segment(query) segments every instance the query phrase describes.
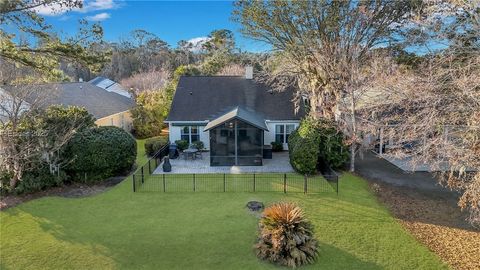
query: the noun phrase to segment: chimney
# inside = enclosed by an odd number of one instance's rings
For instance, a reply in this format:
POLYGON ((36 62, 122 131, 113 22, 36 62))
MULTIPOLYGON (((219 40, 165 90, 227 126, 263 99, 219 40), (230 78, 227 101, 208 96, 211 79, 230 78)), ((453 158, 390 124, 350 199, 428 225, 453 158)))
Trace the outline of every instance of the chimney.
POLYGON ((246 66, 245 71, 245 79, 249 79, 249 80, 253 79, 253 67, 251 66, 246 66))
POLYGON ((79 82, 83 82, 83 78, 79 78, 79 82))

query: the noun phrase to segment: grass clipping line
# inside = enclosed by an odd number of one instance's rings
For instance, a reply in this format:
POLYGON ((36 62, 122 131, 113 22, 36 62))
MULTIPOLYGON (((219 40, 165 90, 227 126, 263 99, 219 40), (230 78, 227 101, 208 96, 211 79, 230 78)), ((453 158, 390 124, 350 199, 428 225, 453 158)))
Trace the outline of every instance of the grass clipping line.
POLYGON ((294 268, 302 265, 314 263, 318 255, 318 242, 314 237, 313 226, 305 217, 303 210, 294 203, 286 202, 279 202, 265 209, 259 223, 259 230, 258 241, 255 247, 257 257, 264 260, 277 264, 294 268))

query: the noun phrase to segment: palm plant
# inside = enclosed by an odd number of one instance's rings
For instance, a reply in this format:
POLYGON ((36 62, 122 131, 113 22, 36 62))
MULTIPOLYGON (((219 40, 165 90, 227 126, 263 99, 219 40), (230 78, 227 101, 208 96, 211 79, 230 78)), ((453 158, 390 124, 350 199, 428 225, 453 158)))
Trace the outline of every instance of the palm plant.
POLYGON ((255 246, 257 257, 282 265, 294 268, 306 264, 313 263, 318 255, 318 241, 314 239, 313 226, 305 217, 304 213, 300 207, 293 203, 285 202, 281 202, 273 205, 265 209, 259 225, 260 229, 259 234, 258 241, 255 246))

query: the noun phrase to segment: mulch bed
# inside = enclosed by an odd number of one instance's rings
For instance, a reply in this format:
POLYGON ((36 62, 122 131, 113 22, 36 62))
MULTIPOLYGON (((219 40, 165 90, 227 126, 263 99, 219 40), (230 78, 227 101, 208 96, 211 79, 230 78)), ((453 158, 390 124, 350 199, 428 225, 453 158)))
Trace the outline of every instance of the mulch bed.
POLYGON ((91 185, 75 183, 70 184, 57 187, 50 188, 46 190, 36 192, 27 194, 15 195, 11 195, 1 196, 0 201, 0 210, 3 210, 21 204, 21 203, 47 196, 56 196, 70 198, 77 198, 91 196, 103 192, 116 185, 126 178, 124 175, 119 177, 113 177, 106 180, 102 182, 91 185))
POLYGON ((421 192, 410 188, 395 186, 383 183, 370 183, 372 190, 376 193, 379 200, 385 204, 402 225, 420 241, 439 256, 445 262, 455 269, 470 270, 476 270, 480 269, 480 230, 473 229, 465 220, 467 213, 460 210, 456 203, 456 199, 452 197, 447 198, 438 194, 421 192))

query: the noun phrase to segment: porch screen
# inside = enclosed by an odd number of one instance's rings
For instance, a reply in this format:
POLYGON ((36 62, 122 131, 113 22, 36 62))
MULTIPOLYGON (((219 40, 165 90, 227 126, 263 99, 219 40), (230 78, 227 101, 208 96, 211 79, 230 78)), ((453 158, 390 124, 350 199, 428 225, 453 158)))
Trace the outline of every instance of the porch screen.
POLYGON ((247 166, 258 166, 262 165, 263 130, 235 118, 234 120, 228 121, 210 130, 210 159, 211 166, 230 166, 234 165, 247 166))

